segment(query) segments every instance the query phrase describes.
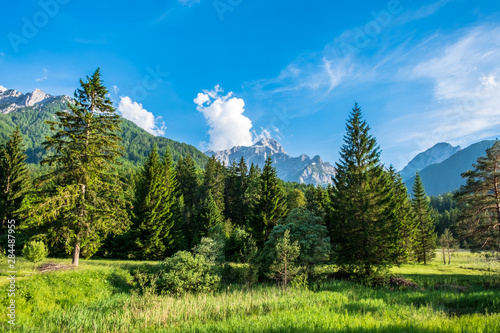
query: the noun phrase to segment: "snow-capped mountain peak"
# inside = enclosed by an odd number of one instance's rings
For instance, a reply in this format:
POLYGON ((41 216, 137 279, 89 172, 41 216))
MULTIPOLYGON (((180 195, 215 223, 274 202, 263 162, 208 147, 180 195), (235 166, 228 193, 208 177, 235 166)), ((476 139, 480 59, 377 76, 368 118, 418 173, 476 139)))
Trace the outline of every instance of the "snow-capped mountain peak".
POLYGON ((7 90, 4 86, 0 85, 0 93, 2 93, 7 90))

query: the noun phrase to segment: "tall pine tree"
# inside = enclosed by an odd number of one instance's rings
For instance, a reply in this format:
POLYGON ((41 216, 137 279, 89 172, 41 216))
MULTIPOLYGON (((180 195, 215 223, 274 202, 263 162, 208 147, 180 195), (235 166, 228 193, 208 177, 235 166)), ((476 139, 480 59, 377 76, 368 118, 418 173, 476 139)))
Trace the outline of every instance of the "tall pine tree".
POLYGON ((25 161, 27 157, 24 153, 22 141, 19 128, 16 128, 11 135, 9 140, 0 147, 0 214, 1 224, 0 235, 4 232, 7 220, 10 219, 18 220, 18 215, 17 211, 21 208, 21 204, 24 197, 28 190, 29 176, 25 161))
POLYGON ((416 225, 416 231, 414 247, 414 254, 417 261, 426 264, 435 256, 437 234, 435 232, 435 227, 434 222, 431 217, 431 212, 429 204, 429 199, 426 194, 424 188, 421 178, 418 172, 417 172, 414 180, 413 189, 412 207, 416 225))
POLYGON ((369 132, 369 127, 363 118, 361 111, 356 102, 347 122, 343 145, 340 152, 341 157, 340 162, 336 164, 337 173, 330 193, 331 199, 329 219, 330 227, 330 232, 336 263, 345 271, 350 274, 368 277, 396 263, 400 256, 398 222, 393 214, 394 206, 391 202, 392 190, 390 178, 384 170, 380 160, 380 150, 375 139, 369 132))
POLYGON ((259 200, 256 209, 253 213, 254 217, 252 222, 251 229, 259 247, 262 247, 264 243, 268 238, 271 231, 279 219, 285 217, 288 212, 286 199, 286 195, 277 176, 276 168, 273 168, 271 155, 266 160, 260 179, 261 190, 259 200))
POLYGON ((175 223, 174 219, 173 208, 176 200, 175 193, 176 182, 171 157, 167 150, 163 163, 160 160, 157 146, 155 145, 143 167, 137 188, 135 209, 136 223, 138 227, 138 237, 136 241, 139 250, 138 257, 151 260, 160 260, 171 254, 174 241, 174 236, 172 232, 175 223))
POLYGON ((401 262, 407 262, 411 257, 416 234, 416 226, 411 203, 406 186, 403 182, 401 175, 391 166, 388 171, 388 173, 391 179, 393 204, 394 206, 394 218, 398 221, 400 234, 399 235, 400 245, 399 245, 402 250, 401 262))
POLYGON ((476 250, 491 250, 500 251, 500 141, 497 140, 492 147, 486 150, 486 155, 478 158, 477 163, 473 165, 474 169, 463 173, 462 177, 466 178, 466 184, 461 187, 456 196, 461 212, 457 226, 457 230, 461 238, 465 240, 471 249, 476 250))
POLYGON ((89 257, 96 252, 108 234, 121 232, 129 225, 129 219, 126 209, 127 202, 124 197, 122 182, 116 171, 117 159, 124 155, 121 139, 118 135, 120 120, 108 96, 108 91, 102 82, 99 68, 91 77, 87 77, 87 81, 80 80, 81 87, 75 91, 75 101, 68 104, 69 110, 56 113, 58 120, 47 122, 54 133, 53 137, 47 137, 43 145, 50 155, 42 160, 40 164, 52 166, 51 171, 37 180, 45 185, 43 191, 37 193, 39 199, 32 209, 31 214, 33 224, 43 224, 52 240, 63 239, 68 252, 72 251, 73 264, 77 266, 81 251, 84 256, 89 257))

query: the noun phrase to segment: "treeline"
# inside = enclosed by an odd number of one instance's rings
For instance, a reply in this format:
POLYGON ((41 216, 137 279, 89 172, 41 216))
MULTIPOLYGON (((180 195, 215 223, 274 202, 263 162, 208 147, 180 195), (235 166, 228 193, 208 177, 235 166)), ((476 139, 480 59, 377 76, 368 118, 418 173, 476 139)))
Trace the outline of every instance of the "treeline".
MULTIPOLYGON (((231 270, 230 263, 244 265, 243 280, 252 281, 258 277, 279 279, 286 285, 294 275, 314 280, 318 268, 326 264, 335 264, 337 275, 373 281, 387 273, 389 267, 407 262, 427 263, 435 256, 438 229, 444 228, 439 241, 444 251, 454 244, 449 228, 454 220, 446 215, 454 209, 460 209, 456 232, 478 249, 482 235, 490 240, 487 250, 499 245, 495 215, 500 216, 500 211, 489 209, 497 199, 491 197, 490 183, 481 182, 481 178, 490 179, 485 171, 475 173, 456 196, 460 205, 455 207, 450 195, 429 200, 417 172, 410 198, 400 175, 392 168, 387 168, 380 162, 380 149, 356 103, 350 114, 333 184, 325 188, 281 182, 269 156, 262 169, 252 163, 249 167, 244 159, 225 167, 212 156, 201 171, 192 158, 180 156, 175 163, 170 149, 153 144, 146 159, 137 171, 125 177, 119 172, 119 161, 123 156, 123 138, 117 135, 122 119, 117 116, 97 71, 75 93, 75 102, 68 105, 70 112, 56 111, 57 119, 46 122, 53 134, 42 145, 51 153, 40 161, 46 171, 43 175, 30 179, 19 129, 15 130, 8 141, 0 148, 2 238, 6 241, 5 228, 6 221, 13 218, 20 221, 16 236, 41 240, 51 245, 52 256, 72 253, 73 263, 77 266, 80 256, 148 260, 167 260, 168 265, 183 270, 185 265, 211 270, 215 267, 231 270), (477 220, 473 210, 484 202, 488 204, 477 220)), ((493 168, 491 160, 497 156, 487 150, 488 157, 485 168, 493 168)), ((500 151, 500 143, 491 148, 500 151)))

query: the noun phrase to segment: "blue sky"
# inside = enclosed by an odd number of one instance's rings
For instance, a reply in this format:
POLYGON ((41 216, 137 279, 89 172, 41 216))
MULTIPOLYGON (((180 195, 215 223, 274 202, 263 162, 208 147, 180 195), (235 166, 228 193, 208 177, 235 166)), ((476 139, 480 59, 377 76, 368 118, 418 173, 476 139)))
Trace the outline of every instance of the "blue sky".
POLYGON ((383 162, 401 168, 416 154, 439 142, 465 146, 483 139, 498 137, 500 129, 500 2, 490 0, 468 1, 452 0, 430 1, 393 0, 387 1, 310 1, 212 0, 114 1, 43 0, 4 3, 0 15, 0 85, 26 93, 37 88, 54 95, 72 95, 81 79, 99 67, 111 96, 121 113, 150 132, 194 145, 202 150, 229 148, 234 145, 248 145, 264 136, 276 137, 291 155, 320 155, 325 161, 336 162, 343 138, 346 118, 355 101, 359 103, 382 149, 383 162))

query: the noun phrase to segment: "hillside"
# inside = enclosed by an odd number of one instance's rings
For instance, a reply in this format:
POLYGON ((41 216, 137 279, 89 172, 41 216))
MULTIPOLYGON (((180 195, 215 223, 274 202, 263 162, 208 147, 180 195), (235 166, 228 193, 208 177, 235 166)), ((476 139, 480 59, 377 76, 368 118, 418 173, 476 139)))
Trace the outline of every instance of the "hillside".
MULTIPOLYGON (((433 195, 437 195, 453 191, 457 189, 462 185, 465 184, 465 179, 461 177, 462 173, 472 168, 472 165, 477 162, 477 158, 486 155, 486 149, 491 147, 495 141, 490 140, 488 141, 483 141, 473 144, 468 147, 458 151, 442 162, 433 164, 420 171, 421 176, 426 192, 429 196, 433 195)), ((410 191, 413 183, 414 177, 410 177, 405 182, 410 191)))
MULTIPOLYGON (((55 119, 55 112, 66 109, 68 98, 63 96, 56 97, 50 96, 50 100, 44 104, 37 104, 30 106, 17 106, 13 110, 11 104, 4 104, 0 109, 0 142, 6 140, 17 125, 20 128, 28 157, 27 163, 37 164, 46 152, 41 145, 46 136, 51 136, 52 134, 48 125, 43 122, 46 120, 55 119), (11 107, 8 113, 2 112, 2 107, 11 107)), ((161 151, 169 149, 175 162, 181 156, 185 157, 191 155, 198 167, 202 167, 206 164, 208 157, 193 146, 162 137, 155 137, 139 127, 132 122, 122 118, 123 121, 121 125, 122 131, 123 145, 125 149, 125 156, 120 160, 126 165, 131 166, 135 166, 141 163, 149 153, 152 146, 156 143, 161 151)))

